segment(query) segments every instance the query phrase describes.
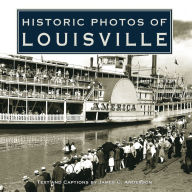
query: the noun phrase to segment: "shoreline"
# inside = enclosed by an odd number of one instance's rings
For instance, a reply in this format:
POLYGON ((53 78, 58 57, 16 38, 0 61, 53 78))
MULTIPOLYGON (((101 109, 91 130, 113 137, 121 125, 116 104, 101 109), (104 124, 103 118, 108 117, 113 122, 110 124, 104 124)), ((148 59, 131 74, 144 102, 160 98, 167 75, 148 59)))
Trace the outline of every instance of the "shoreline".
POLYGON ((105 178, 96 180, 97 181, 103 181, 101 182, 110 181, 121 181, 121 183, 115 182, 115 184, 103 184, 105 183, 100 184, 99 182, 90 186, 85 187, 84 189, 85 191, 96 192, 111 191, 109 192, 122 191, 128 191, 132 192, 141 191, 149 192, 153 191, 157 192, 172 191, 185 191, 187 192, 192 190, 187 187, 189 187, 192 180, 192 175, 189 175, 183 172, 183 171, 180 167, 180 162, 178 161, 174 161, 173 163, 168 166, 163 170, 158 172, 159 173, 152 173, 145 175, 142 170, 144 168, 144 164, 143 162, 141 163, 132 171, 123 170, 119 172, 114 172, 105 176, 105 178), (138 181, 144 181, 142 182, 138 183, 140 182, 138 181))
MULTIPOLYGON (((192 182, 192 173, 188 174, 184 172, 181 168, 180 158, 173 158, 162 164, 157 164, 157 167, 150 172, 146 174, 143 170, 145 167, 145 159, 137 165, 134 170, 129 171, 127 168, 116 172, 106 174, 105 178, 95 180, 97 181, 93 184, 84 188, 85 191, 96 192, 110 191, 111 192, 121 191, 138 192, 138 191, 145 192, 176 192, 180 191, 191 192, 192 182), (114 184, 105 183, 105 181, 114 181, 114 184), (160 169, 156 172, 155 171, 156 169, 160 169), (144 182, 138 182, 142 180, 144 182)), ((187 129, 185 129, 185 135, 189 134, 189 132, 192 132, 192 122, 187 123, 187 129)))

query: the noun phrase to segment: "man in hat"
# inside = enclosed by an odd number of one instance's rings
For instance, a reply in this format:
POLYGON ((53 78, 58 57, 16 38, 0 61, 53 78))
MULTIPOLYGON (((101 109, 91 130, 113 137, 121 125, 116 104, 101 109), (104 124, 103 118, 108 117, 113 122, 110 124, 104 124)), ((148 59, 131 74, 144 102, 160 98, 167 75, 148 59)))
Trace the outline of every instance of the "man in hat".
POLYGON ((135 160, 136 160, 136 164, 138 164, 142 158, 141 155, 142 157, 142 147, 143 147, 137 139, 136 138, 133 145, 136 151, 136 155, 135 160))
POLYGON ((124 155, 124 151, 123 147, 119 142, 118 146, 120 150, 120 169, 124 168, 123 169, 125 168, 124 161, 125 156, 124 155))
POLYGON ((3 192, 4 190, 4 186, 2 185, 0 185, 0 192, 3 192))
POLYGON ((164 145, 165 157, 165 161, 166 161, 168 156, 169 160, 171 156, 170 155, 170 149, 172 146, 173 145, 169 142, 169 138, 167 136, 165 139, 164 145))
POLYGON ((103 178, 105 175, 105 162, 104 153, 102 149, 100 148, 98 148, 98 150, 96 154, 98 158, 98 163, 97 172, 98 174, 97 173, 97 178, 103 178))
POLYGON ((71 186, 71 184, 68 184, 73 181, 76 181, 77 177, 76 179, 77 174, 75 172, 75 164, 76 160, 74 159, 77 159, 73 157, 70 162, 69 162, 67 167, 66 168, 66 174, 65 179, 67 182, 68 183, 64 185, 65 187, 65 191, 67 192, 76 191, 77 186, 74 182, 71 186))
POLYGON ((88 156, 89 155, 84 155, 83 158, 83 164, 82 165, 85 172, 86 178, 85 180, 89 183, 87 184, 90 184, 93 177, 92 172, 93 174, 93 165, 91 161, 88 156))
POLYGON ((125 167, 128 167, 128 154, 131 153, 130 146, 130 141, 128 144, 127 141, 124 145, 123 149, 124 151, 124 161, 125 167))
POLYGON ((93 180, 95 180, 97 167, 98 166, 98 162, 99 162, 98 158, 96 154, 96 150, 94 148, 91 152, 93 157, 93 162, 92 160, 93 168, 93 180))
POLYGON ((147 138, 144 138, 143 145, 143 159, 146 159, 147 150, 148 144, 147 138))
POLYGON ((37 192, 37 190, 34 183, 28 180, 30 179, 26 176, 24 176, 23 178, 24 184, 25 182, 24 187, 26 192, 37 192))
POLYGON ((144 171, 150 169, 152 169, 152 155, 150 145, 148 149, 147 147, 146 154, 146 166, 144 170, 144 171))
POLYGON ((54 183, 54 191, 57 192, 62 192, 62 186, 63 186, 62 184, 66 175, 66 174, 65 170, 60 167, 60 163, 59 161, 55 163, 54 166, 55 166, 53 170, 52 179, 52 180, 54 183))
POLYGON ((65 170, 66 170, 66 168, 68 165, 70 161, 71 160, 67 157, 63 157, 63 159, 62 159, 60 167, 65 170))
POLYGON ((41 175, 40 175, 38 170, 35 170, 34 173, 35 174, 34 183, 37 190, 37 192, 46 192, 44 181, 44 177, 41 175))
POLYGON ((51 178, 50 173, 46 172, 46 168, 45 167, 41 167, 41 171, 42 173, 41 174, 44 178, 45 183, 46 182, 45 186, 46 190, 46 192, 50 192, 51 182, 51 178))
POLYGON ((120 169, 120 165, 121 161, 120 156, 120 148, 117 146, 115 149, 114 157, 115 163, 115 171, 119 171, 120 169))
POLYGON ((175 157, 181 157, 181 147, 182 145, 180 141, 180 136, 178 133, 174 141, 175 149, 175 157))
POLYGON ((91 161, 92 163, 93 161, 93 154, 91 153, 91 149, 88 149, 88 157, 91 161))

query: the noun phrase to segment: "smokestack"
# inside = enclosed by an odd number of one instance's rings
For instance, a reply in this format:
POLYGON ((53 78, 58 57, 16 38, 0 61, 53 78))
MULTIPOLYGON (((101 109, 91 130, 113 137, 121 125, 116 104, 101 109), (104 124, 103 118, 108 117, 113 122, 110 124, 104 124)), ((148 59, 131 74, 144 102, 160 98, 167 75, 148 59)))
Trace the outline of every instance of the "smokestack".
POLYGON ((93 57, 90 57, 90 68, 93 68, 93 57))
POLYGON ((126 72, 127 72, 129 78, 131 78, 132 66, 132 60, 133 56, 132 55, 128 55, 127 60, 126 72))
POLYGON ((150 75, 155 76, 157 75, 156 67, 157 69, 157 55, 152 55, 152 74, 150 75))

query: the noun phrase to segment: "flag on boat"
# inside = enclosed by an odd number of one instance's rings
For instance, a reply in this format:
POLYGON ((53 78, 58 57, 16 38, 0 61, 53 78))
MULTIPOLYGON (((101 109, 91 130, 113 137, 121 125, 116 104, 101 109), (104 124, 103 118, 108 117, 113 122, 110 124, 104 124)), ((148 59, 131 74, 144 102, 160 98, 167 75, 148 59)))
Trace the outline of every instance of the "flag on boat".
POLYGON ((175 64, 178 65, 179 65, 177 61, 177 59, 175 59, 175 64))

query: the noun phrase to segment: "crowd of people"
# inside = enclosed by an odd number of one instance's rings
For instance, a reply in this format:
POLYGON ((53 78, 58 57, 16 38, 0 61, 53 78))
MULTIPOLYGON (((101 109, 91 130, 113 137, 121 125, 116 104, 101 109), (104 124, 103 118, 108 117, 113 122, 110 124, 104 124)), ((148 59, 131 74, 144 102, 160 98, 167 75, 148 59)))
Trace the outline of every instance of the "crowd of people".
POLYGON ((34 173, 35 178, 31 181, 27 176, 23 176, 24 185, 26 192, 50 192, 53 188, 55 192, 74 192, 81 191, 86 186, 91 184, 96 179, 103 178, 107 174, 124 169, 131 172, 140 162, 145 161, 145 167, 142 171, 154 169, 159 163, 162 164, 172 158, 181 157, 182 164, 185 161, 186 147, 185 141, 187 137, 192 138, 192 133, 188 136, 185 135, 186 125, 184 119, 178 122, 178 121, 167 124, 166 126, 149 129, 146 133, 137 137, 129 137, 129 140, 118 141, 114 143, 110 142, 107 142, 95 149, 90 149, 85 153, 78 154, 78 147, 76 148, 74 143, 67 143, 63 150, 65 151, 63 159, 54 163, 53 166, 52 176, 47 172, 45 167, 41 167, 41 174, 37 169, 34 173))
POLYGON ((64 70, 65 69, 61 68, 47 66, 26 65, 27 66, 18 64, 13 70, 13 65, 10 69, 10 66, 5 64, 0 64, 0 75, 4 76, 8 76, 11 79, 15 78, 17 80, 22 80, 24 81, 33 79, 34 82, 43 82, 49 81, 51 85, 52 84, 56 84, 61 85, 61 84, 72 85, 77 85, 79 80, 89 81, 93 78, 89 77, 89 76, 87 72, 81 75, 80 74, 79 72, 73 74, 73 72, 68 69, 64 70))
POLYGON ((39 89, 28 89, 30 90, 22 89, 18 89, 18 86, 16 87, 17 86, 13 87, 12 85, 10 92, 8 87, 6 88, 1 88, 1 83, 0 86, 0 95, 3 96, 7 96, 14 97, 33 98, 50 99, 60 99, 58 100, 64 99, 68 99, 83 100, 83 98, 87 95, 87 91, 86 90, 84 91, 79 89, 72 91, 74 90, 61 90, 60 88, 54 89, 55 88, 50 88, 47 91, 39 89))
POLYGON ((87 90, 79 89, 79 87, 89 87, 94 80, 89 76, 87 72, 81 75, 79 72, 74 73, 71 71, 66 69, 66 70, 54 67, 50 68, 42 67, 27 66, 27 67, 21 65, 17 65, 15 71, 14 69, 10 69, 8 65, 4 64, 0 64, 0 77, 6 78, 6 80, 12 80, 22 82, 22 81, 32 83, 30 82, 40 83, 44 85, 48 84, 51 85, 48 89, 43 89, 40 87, 36 87, 36 89, 30 88, 26 89, 26 85, 23 88, 21 84, 19 88, 18 85, 12 85, 10 86, 4 83, 0 83, 0 95, 6 96, 27 97, 32 98, 65 99, 65 98, 70 99, 82 100, 87 94, 87 90), (76 90, 70 90, 61 89, 61 87, 53 87, 55 86, 66 86, 78 89, 76 90))

